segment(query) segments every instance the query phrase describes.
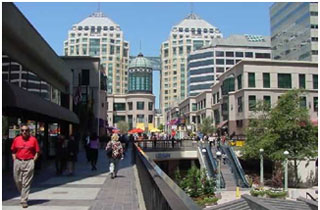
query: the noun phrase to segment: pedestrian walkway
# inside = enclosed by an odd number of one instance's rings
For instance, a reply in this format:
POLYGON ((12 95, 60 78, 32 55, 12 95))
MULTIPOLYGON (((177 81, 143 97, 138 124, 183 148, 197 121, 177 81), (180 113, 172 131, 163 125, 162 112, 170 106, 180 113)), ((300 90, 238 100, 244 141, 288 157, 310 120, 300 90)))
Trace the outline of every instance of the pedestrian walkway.
MULTIPOLYGON (((57 176, 53 175, 46 179, 38 182, 40 178, 36 177, 29 196, 29 209, 34 210, 107 210, 139 210, 139 206, 135 173, 131 158, 132 150, 129 149, 124 160, 120 161, 120 168, 117 178, 111 180, 108 165, 108 160, 104 150, 99 150, 99 157, 97 165, 98 171, 91 171, 91 166, 85 158, 84 152, 80 152, 74 176, 57 176)), ((20 197, 17 196, 5 199, 9 196, 3 196, 2 210, 10 210, 23 209, 20 205, 20 197)), ((46 169, 36 176, 46 176, 47 172, 52 174, 52 168, 46 169)), ((18 191, 13 187, 7 187, 6 189, 15 190, 16 196, 18 191)), ((3 191, 3 194, 14 194, 14 192, 9 192, 3 191)))

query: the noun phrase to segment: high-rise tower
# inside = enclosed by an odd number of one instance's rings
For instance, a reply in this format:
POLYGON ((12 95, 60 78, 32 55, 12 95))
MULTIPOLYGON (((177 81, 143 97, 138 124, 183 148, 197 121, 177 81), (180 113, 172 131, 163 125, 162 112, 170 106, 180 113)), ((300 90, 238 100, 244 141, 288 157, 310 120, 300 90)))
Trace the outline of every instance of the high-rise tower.
POLYGON ((273 4, 270 8, 271 43, 272 51, 272 58, 278 60, 293 60, 314 61, 318 61, 318 2, 278 2, 273 4))
POLYGON ((93 14, 76 24, 75 23, 68 32, 68 38, 64 43, 64 52, 65 56, 86 56, 99 57, 103 68, 108 78, 107 90, 109 94, 126 94, 128 87, 128 75, 127 71, 129 59, 129 44, 124 38, 123 31, 119 28, 121 27, 101 12, 94 12, 93 14))
POLYGON ((209 45, 213 38, 222 38, 222 34, 220 33, 219 29, 213 26, 195 14, 191 13, 179 23, 173 26, 168 40, 162 43, 161 48, 161 62, 162 66, 161 73, 161 82, 160 105, 162 112, 165 113, 164 111, 175 103, 180 101, 187 97, 187 58, 190 52, 200 48, 205 45, 209 45))

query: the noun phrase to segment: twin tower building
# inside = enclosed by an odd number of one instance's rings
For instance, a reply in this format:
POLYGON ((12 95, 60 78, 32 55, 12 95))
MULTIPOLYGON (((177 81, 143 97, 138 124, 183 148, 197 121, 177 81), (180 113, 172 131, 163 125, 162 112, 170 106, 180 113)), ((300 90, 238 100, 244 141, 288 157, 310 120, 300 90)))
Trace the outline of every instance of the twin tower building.
MULTIPOLYGON (((140 53, 136 58, 130 59, 129 52, 130 47, 128 42, 124 40, 124 35, 119 25, 106 16, 101 12, 96 12, 91 15, 80 22, 72 26, 68 33, 68 38, 64 43, 64 52, 65 56, 88 56, 99 57, 102 68, 108 79, 107 84, 108 97, 115 97, 119 95, 136 94, 140 93, 147 94, 152 94, 152 67, 151 62, 140 53)), ((187 69, 188 55, 193 51, 211 43, 213 38, 222 38, 222 35, 218 29, 196 15, 192 13, 176 25, 172 27, 168 40, 162 43, 160 60, 161 62, 161 82, 160 105, 162 112, 174 102, 185 99, 188 95, 187 90, 187 69)))

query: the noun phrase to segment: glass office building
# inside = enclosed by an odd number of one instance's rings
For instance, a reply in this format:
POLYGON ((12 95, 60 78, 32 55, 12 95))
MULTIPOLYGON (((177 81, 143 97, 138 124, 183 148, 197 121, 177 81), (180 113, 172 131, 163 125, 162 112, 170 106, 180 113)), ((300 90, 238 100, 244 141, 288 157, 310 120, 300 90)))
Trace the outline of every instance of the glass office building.
POLYGON ((273 59, 282 60, 293 60, 314 61, 318 61, 318 3, 300 2, 279 2, 273 4, 270 9, 271 34, 272 56, 273 59))

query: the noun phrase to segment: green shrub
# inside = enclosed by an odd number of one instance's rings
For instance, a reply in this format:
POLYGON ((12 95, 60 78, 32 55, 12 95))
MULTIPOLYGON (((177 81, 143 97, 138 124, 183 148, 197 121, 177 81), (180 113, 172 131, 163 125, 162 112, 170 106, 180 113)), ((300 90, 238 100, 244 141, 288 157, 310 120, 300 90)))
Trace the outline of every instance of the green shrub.
POLYGON ((202 207, 203 207, 207 206, 205 205, 216 204, 219 199, 216 197, 205 197, 201 199, 197 199, 195 202, 202 207))
POLYGON ((192 168, 188 170, 187 175, 183 178, 181 178, 181 173, 177 170, 175 173, 175 179, 179 187, 186 192, 189 196, 195 198, 195 197, 206 196, 204 195, 210 196, 214 195, 215 190, 216 188, 215 181, 212 179, 208 178, 205 170, 201 170, 193 166, 192 168))
POLYGON ((262 198, 266 193, 266 191, 262 189, 252 189, 251 191, 250 189, 250 194, 255 197, 261 196, 262 198))
POLYGON ((285 198, 287 195, 287 191, 281 191, 267 190, 266 193, 268 197, 273 198, 285 198))

